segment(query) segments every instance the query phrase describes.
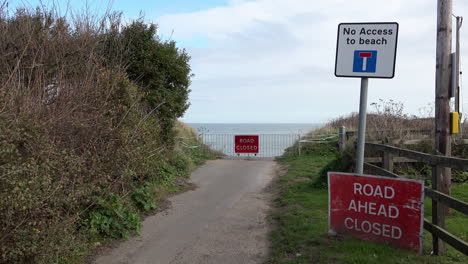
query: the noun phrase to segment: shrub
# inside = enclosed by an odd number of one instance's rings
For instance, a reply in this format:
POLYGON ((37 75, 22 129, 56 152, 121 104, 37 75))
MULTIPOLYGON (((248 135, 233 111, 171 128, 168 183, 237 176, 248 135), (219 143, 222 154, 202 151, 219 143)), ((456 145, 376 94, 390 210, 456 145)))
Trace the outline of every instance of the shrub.
POLYGON ((106 57, 108 62, 113 60, 115 55, 112 51, 117 50, 125 55, 127 62, 126 71, 129 79, 139 84, 144 93, 144 99, 148 106, 147 112, 157 117, 161 128, 159 135, 162 137, 163 141, 170 145, 174 144, 174 127, 176 119, 182 116, 189 106, 188 98, 190 81, 192 76, 189 62, 190 58, 184 49, 177 48, 175 41, 161 41, 156 34, 158 27, 154 24, 146 24, 141 19, 134 21, 128 25, 122 25, 122 30, 118 31, 119 26, 114 26, 114 29, 107 33, 106 40, 102 49, 102 54, 106 57))
POLYGON ((452 170, 452 182, 459 183, 464 183, 468 182, 468 172, 455 170, 452 170))
POLYGON ((140 218, 139 214, 133 211, 125 204, 121 200, 116 194, 112 194, 108 200, 98 198, 96 207, 90 212, 84 224, 89 228, 91 232, 107 237, 116 238, 128 238, 130 235, 130 231, 139 231, 141 225, 140 222, 140 218))
POLYGON ((170 165, 166 163, 162 163, 159 167, 159 172, 156 179, 155 178, 156 182, 157 183, 163 186, 167 186, 171 183, 173 182, 176 177, 176 170, 170 165))
POLYGON ((43 134, 44 130, 32 120, 18 119, 13 123, 0 118, 0 161, 0 253, 0 263, 22 263, 30 261, 41 263, 42 256, 54 255, 59 248, 65 251, 71 250, 78 239, 69 227, 62 224, 71 220, 66 216, 71 212, 77 212, 83 199, 84 190, 76 187, 74 179, 84 171, 80 166, 81 162, 80 158, 64 150, 60 150, 49 144, 43 134), (63 245, 59 242, 67 235, 68 243, 63 245))
POLYGON ((152 189, 147 186, 161 182, 162 188, 171 184, 179 176, 186 176, 192 164, 190 152, 174 148, 175 137, 174 122, 187 109, 190 78, 189 56, 171 41, 162 41, 157 38, 155 25, 139 21, 122 26, 120 13, 106 14, 99 18, 88 14, 75 13, 74 20, 70 22, 69 16, 60 16, 58 10, 49 10, 44 6, 35 10, 19 9, 12 13, 5 9, 7 5, 0 5, 0 65, 3 69, 0 73, 0 206, 0 263, 57 263, 86 249, 86 240, 89 236, 89 230, 104 237, 125 237, 139 228, 139 215, 132 205, 145 212, 155 208, 152 189))
POLYGON ((147 212, 152 210, 156 208, 156 204, 154 199, 155 193, 149 186, 142 186, 144 187, 136 188, 135 190, 131 196, 131 198, 135 206, 140 210, 144 212, 147 212))
POLYGON ((194 165, 192 159, 190 159, 188 155, 183 152, 179 152, 175 154, 171 158, 169 162, 170 164, 175 170, 178 176, 184 177, 188 177, 189 173, 194 165))

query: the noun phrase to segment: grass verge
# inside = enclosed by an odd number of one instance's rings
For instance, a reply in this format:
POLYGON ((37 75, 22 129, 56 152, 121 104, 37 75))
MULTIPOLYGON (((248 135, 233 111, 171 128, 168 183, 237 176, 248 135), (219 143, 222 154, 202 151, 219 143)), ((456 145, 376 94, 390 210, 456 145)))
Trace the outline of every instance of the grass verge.
MULTIPOLYGON (((277 201, 277 206, 271 216, 275 227, 271 234, 272 247, 271 256, 268 263, 384 263, 468 263, 468 257, 448 246, 447 256, 430 256, 431 246, 431 236, 426 230, 424 234, 424 251, 422 255, 383 244, 378 244, 347 237, 331 237, 327 236, 328 224, 328 196, 327 189, 315 187, 314 182, 319 176, 320 170, 335 159, 335 155, 331 153, 327 154, 321 153, 297 157, 291 156, 280 159, 280 163, 288 168, 287 173, 279 178, 280 195, 277 201)), ((461 213, 455 212, 447 220, 447 229, 466 241, 468 240, 468 232, 466 228, 468 222, 468 218, 461 213)), ((468 183, 453 186, 452 196, 467 201, 468 183)), ((430 219, 430 199, 425 200, 425 217, 430 219)))

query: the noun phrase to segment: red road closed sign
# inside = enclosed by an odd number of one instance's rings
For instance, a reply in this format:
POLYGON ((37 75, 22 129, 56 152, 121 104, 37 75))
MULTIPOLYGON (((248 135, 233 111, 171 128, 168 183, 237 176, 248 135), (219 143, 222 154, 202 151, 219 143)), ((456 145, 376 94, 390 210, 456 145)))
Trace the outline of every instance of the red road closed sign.
POLYGON ((259 136, 257 135, 235 135, 235 153, 255 153, 255 154, 259 153, 259 136))
POLYGON ((342 173, 328 172, 329 198, 329 233, 350 235, 367 240, 384 242, 402 248, 413 250, 422 253, 422 247, 424 196, 424 182, 419 180, 398 179, 375 176, 370 176, 342 173))

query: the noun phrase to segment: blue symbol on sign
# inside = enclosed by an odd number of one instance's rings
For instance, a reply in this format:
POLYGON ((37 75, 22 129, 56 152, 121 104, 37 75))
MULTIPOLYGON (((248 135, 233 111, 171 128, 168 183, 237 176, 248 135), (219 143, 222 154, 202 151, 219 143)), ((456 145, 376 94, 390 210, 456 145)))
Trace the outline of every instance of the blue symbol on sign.
POLYGON ((356 50, 354 51, 353 72, 362 72, 375 73, 376 71, 377 51, 375 50, 356 50))

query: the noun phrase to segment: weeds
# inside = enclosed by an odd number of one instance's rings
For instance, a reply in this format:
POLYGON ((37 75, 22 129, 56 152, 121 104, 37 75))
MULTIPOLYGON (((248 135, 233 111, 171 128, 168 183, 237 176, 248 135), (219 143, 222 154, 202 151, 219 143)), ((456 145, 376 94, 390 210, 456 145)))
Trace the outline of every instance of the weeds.
POLYGON ((138 231, 140 228, 140 217, 138 213, 133 211, 125 204, 121 200, 117 195, 113 194, 107 200, 100 198, 97 199, 96 208, 90 212, 88 217, 84 222, 86 227, 93 233, 113 238, 128 238, 130 235, 130 231, 138 231))
POLYGON ((132 201, 136 207, 140 210, 144 212, 147 212, 152 210, 156 208, 155 196, 155 192, 152 190, 150 186, 145 186, 135 189, 135 190, 131 196, 132 201))

